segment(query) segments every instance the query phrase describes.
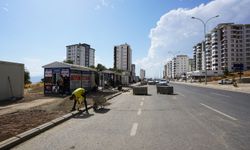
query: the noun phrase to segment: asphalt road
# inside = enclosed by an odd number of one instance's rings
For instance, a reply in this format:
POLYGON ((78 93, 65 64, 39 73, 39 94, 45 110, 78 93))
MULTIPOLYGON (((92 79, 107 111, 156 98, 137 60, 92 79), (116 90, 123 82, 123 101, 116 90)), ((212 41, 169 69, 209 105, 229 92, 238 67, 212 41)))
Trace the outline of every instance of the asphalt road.
POLYGON ((69 120, 62 124, 45 132, 14 148, 15 149, 26 150, 33 149, 37 150, 52 149, 64 150, 73 149, 82 149, 111 150, 126 149, 169 150, 244 150, 250 149, 250 95, 248 94, 230 92, 184 85, 173 84, 175 95, 166 95, 156 94, 156 89, 154 85, 149 86, 149 96, 135 96, 130 93, 125 93, 111 100, 111 105, 107 107, 98 113, 90 111, 91 115, 84 114, 69 120))

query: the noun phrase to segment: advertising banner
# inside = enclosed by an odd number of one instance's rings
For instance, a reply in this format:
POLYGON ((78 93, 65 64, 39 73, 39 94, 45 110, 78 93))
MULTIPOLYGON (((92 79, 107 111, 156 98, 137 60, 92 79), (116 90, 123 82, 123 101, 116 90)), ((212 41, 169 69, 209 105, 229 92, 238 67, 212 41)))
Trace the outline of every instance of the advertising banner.
POLYGON ((81 87, 81 71, 77 70, 71 70, 70 79, 70 89, 75 89, 81 87))
POLYGON ((52 69, 45 69, 45 71, 44 76, 47 77, 52 77, 52 69))
POLYGON ((81 79, 82 83, 82 87, 87 88, 91 87, 91 72, 89 71, 82 71, 82 78, 81 79))

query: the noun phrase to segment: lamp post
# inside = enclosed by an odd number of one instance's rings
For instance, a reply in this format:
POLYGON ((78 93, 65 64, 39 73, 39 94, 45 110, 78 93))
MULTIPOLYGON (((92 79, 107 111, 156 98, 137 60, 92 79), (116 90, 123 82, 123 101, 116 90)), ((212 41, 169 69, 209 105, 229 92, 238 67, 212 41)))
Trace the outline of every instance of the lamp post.
MULTIPOLYGON (((202 19, 195 17, 191 17, 191 19, 195 19, 201 21, 204 26, 204 44, 205 44, 206 40, 206 26, 207 24, 211 19, 219 17, 219 15, 215 15, 217 16, 212 17, 205 21, 202 20, 202 19)), ((207 68, 206 64, 207 66, 206 61, 206 46, 204 45, 204 49, 205 55, 204 54, 205 58, 204 62, 205 64, 205 83, 207 86, 207 68)))

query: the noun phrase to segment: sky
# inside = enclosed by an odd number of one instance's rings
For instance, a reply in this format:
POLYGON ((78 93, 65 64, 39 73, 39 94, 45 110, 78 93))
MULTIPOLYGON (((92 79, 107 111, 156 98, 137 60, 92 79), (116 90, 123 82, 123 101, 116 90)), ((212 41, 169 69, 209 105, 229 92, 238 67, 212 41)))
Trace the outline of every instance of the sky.
POLYGON ((190 19, 193 16, 206 20, 216 15, 220 15, 219 17, 208 22, 207 27, 207 33, 218 24, 230 22, 243 24, 250 23, 250 14, 249 12, 250 0, 52 0, 0 0, 0 60, 13 62, 24 63, 26 68, 30 73, 31 78, 39 77, 43 76, 43 70, 42 66, 55 61, 62 61, 66 59, 66 45, 85 43, 89 44, 95 49, 96 65, 100 63, 109 68, 113 68, 113 46, 128 43, 132 49, 132 63, 136 64, 136 74, 138 75, 141 68, 146 70, 146 77, 161 77, 164 64, 178 54, 185 54, 192 58, 192 47, 203 39, 203 25, 198 20, 190 19))

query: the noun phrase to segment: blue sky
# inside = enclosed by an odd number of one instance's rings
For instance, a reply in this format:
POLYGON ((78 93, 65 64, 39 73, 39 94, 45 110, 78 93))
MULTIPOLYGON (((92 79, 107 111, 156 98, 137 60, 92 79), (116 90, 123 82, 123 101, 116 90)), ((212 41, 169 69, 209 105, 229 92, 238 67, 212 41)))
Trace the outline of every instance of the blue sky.
POLYGON ((42 66, 55 61, 64 61, 66 54, 66 45, 80 43, 87 43, 96 49, 96 64, 101 63, 109 68, 113 66, 113 46, 125 43, 126 42, 131 45, 133 52, 133 61, 136 65, 137 75, 140 68, 146 69, 146 76, 151 77, 158 77, 162 72, 163 64, 177 54, 187 54, 191 56, 192 52, 192 46, 196 43, 202 40, 202 27, 200 23, 190 19, 191 15, 203 18, 208 18, 213 15, 219 14, 220 18, 213 22, 208 26, 210 29, 221 22, 250 23, 248 9, 249 0, 217 0, 213 1, 205 0, 52 0, 0 0, 0 60, 24 63, 26 68, 30 71, 32 77, 37 76, 43 76, 43 71, 42 66))

